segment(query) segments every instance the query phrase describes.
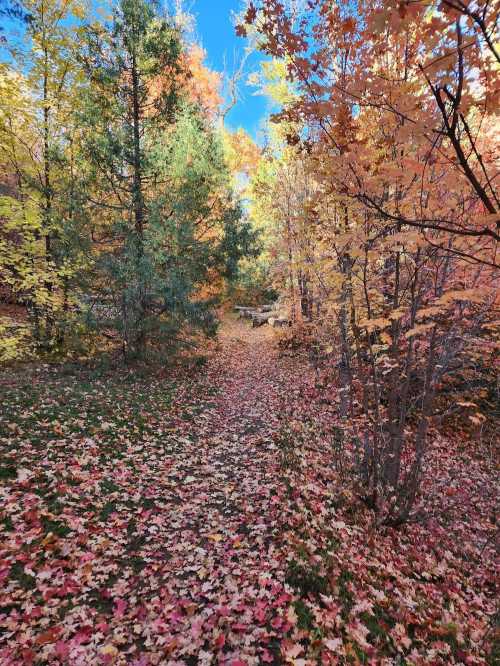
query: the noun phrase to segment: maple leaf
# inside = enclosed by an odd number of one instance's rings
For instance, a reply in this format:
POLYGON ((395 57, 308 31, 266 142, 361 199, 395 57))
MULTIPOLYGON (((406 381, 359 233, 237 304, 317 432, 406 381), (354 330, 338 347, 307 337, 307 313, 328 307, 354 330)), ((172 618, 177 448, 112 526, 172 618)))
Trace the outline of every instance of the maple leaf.
POLYGON ((128 605, 127 601, 123 599, 119 598, 115 600, 114 607, 114 614, 115 618, 122 618, 128 605))
POLYGON ((110 644, 107 645, 102 647, 99 651, 101 655, 109 657, 113 657, 117 655, 118 654, 118 650, 114 645, 110 644))
POLYGON ((55 645, 55 654, 61 659, 67 659, 69 655, 70 651, 70 643, 60 640, 58 640, 55 645))
POLYGON ((26 480, 30 478, 33 474, 29 469, 23 468, 19 468, 17 471, 17 480, 21 483, 25 482, 26 480))
POLYGON ((44 645, 54 643, 57 641, 62 632, 62 627, 56 626, 37 636, 34 642, 38 645, 44 645))
POLYGON ((215 533, 214 534, 210 534, 208 537, 210 540, 217 543, 223 540, 223 535, 215 533))
POLYGON ((284 641, 282 647, 282 651, 287 660, 294 660, 304 651, 304 647, 299 643, 295 643, 291 641, 284 641))
POLYGON ((257 16, 257 10, 253 2, 250 2, 247 10, 245 14, 245 23, 250 24, 252 24, 255 20, 257 16))
POLYGON ((343 652, 343 643, 342 639, 338 638, 334 638, 336 639, 329 639, 323 640, 323 644, 331 651, 335 653, 339 653, 342 649, 342 654, 343 652))

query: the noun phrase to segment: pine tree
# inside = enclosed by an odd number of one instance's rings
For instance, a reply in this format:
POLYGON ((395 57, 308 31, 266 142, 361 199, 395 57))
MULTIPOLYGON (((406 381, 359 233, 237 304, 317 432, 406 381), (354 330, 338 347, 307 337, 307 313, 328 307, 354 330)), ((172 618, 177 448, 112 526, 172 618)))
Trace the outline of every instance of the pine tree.
POLYGON ((128 357, 143 356, 154 347, 175 346, 181 330, 192 325, 213 331, 214 318, 209 309, 212 294, 203 292, 207 282, 212 281, 247 251, 251 238, 248 227, 241 223, 239 205, 233 199, 221 148, 207 117, 201 108, 188 97, 190 72, 184 70, 185 56, 180 35, 171 20, 160 15, 152 2, 121 0, 111 26, 89 26, 87 30, 88 47, 85 60, 90 82, 82 121, 88 128, 86 150, 96 188, 96 202, 105 221, 99 228, 99 241, 106 249, 100 253, 97 264, 101 299, 110 300, 113 321, 109 323, 121 333, 124 352, 128 357))

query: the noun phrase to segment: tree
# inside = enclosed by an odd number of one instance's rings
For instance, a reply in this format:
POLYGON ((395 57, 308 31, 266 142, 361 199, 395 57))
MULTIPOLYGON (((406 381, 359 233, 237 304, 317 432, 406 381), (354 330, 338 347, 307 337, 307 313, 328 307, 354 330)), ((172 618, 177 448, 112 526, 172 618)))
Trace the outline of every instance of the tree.
MULTIPOLYGON (((252 2, 246 15, 246 24, 255 25, 263 39, 263 46, 269 53, 285 60, 289 74, 300 91, 300 99, 286 108, 286 118, 301 118, 317 125, 340 159, 337 163, 337 182, 347 195, 389 220, 424 230, 432 229, 461 238, 477 239, 471 258, 496 264, 495 251, 499 240, 498 197, 494 184, 495 158, 484 139, 498 100, 498 81, 497 52, 491 38, 495 28, 495 13, 488 3, 479 5, 477 11, 462 3, 444 3, 441 11, 435 3, 418 2, 391 4, 364 3, 362 9, 317 1, 311 2, 307 21, 302 21, 294 6, 287 12, 285 4, 273 1, 257 9, 252 2), (426 168, 438 163, 443 166, 450 181, 458 178, 464 185, 464 215, 425 215, 419 208, 406 212, 390 210, 366 185, 364 153, 345 148, 341 131, 363 109, 377 109, 386 116, 393 115, 399 122, 399 136, 402 140, 411 135, 418 141, 419 151, 413 167, 408 163, 405 170, 412 175, 412 193, 418 203, 419 192, 433 193, 427 178, 433 169, 426 168), (398 62, 405 62, 400 78, 392 77, 398 62)), ((462 241, 458 240, 453 252, 465 252, 462 241)))
POLYGON ((69 243, 69 235, 74 234, 78 207, 74 199, 76 191, 70 163, 74 154, 75 128, 73 124, 74 105, 81 79, 81 71, 72 50, 77 40, 75 23, 83 16, 80 2, 60 2, 56 0, 26 1, 23 6, 29 17, 23 48, 13 48, 13 55, 23 73, 15 73, 4 66, 7 76, 5 85, 13 91, 11 102, 2 106, 0 161, 4 172, 13 185, 9 194, 2 202, 7 226, 14 235, 11 257, 5 267, 11 288, 28 305, 36 344, 41 350, 53 350, 62 343, 67 322, 69 283, 81 259, 80 252, 69 243))
POLYGON ((88 129, 86 151, 97 191, 88 201, 102 212, 105 222, 98 231, 98 241, 105 249, 98 258, 101 289, 113 303, 116 324, 121 332, 126 356, 144 356, 149 342, 175 345, 180 330, 189 324, 213 330, 213 318, 207 309, 207 299, 197 299, 196 295, 215 270, 236 261, 248 236, 248 229, 240 224, 239 204, 232 199, 222 154, 206 113, 201 108, 191 72, 185 70, 186 59, 179 33, 169 20, 160 16, 151 3, 123 0, 115 12, 112 27, 88 26, 87 31, 88 46, 85 61, 90 82, 82 121, 88 129))
POLYGON ((304 222, 294 227, 294 252, 287 259, 291 271, 298 266, 293 257, 300 246, 307 263, 308 290, 320 295, 320 314, 316 322, 316 337, 328 358, 337 349, 335 369, 339 384, 341 425, 351 435, 366 500, 375 510, 379 522, 398 524, 418 515, 418 490, 424 473, 430 423, 434 413, 436 394, 450 371, 481 346, 487 348, 494 291, 497 233, 497 200, 494 184, 494 144, 490 138, 494 121, 494 52, 488 43, 494 19, 486 6, 481 11, 483 27, 473 16, 445 7, 442 11, 426 3, 383 4, 367 3, 360 7, 319 1, 308 3, 307 18, 292 2, 250 3, 245 19, 261 36, 263 49, 283 63, 295 94, 273 119, 285 128, 288 143, 293 149, 291 161, 313 181, 303 201, 293 206, 295 218, 304 222))

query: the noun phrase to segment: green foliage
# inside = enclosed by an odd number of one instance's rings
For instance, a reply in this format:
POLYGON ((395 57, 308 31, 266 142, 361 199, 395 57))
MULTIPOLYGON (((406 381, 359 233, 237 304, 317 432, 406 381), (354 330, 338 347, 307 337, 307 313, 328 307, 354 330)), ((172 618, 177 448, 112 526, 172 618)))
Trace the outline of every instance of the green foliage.
POLYGON ((27 325, 18 325, 5 317, 0 320, 0 363, 5 363, 15 361, 28 356, 31 350, 29 331, 27 325))
POLYGON ((269 266, 257 258, 245 258, 238 264, 238 272, 236 278, 231 282, 230 287, 229 294, 232 300, 238 304, 251 306, 266 303, 271 303, 277 300, 279 294, 273 286, 269 266))
POLYGON ((29 0, 24 4, 31 17, 24 46, 15 52, 15 65, 0 65, 0 277, 10 299, 26 309, 28 326, 16 327, 8 319, 0 325, 0 361, 10 361, 36 354, 81 353, 104 336, 120 342, 127 358, 164 355, 184 343, 191 344, 197 331, 213 335, 217 325, 213 307, 229 281, 236 279, 240 258, 257 255, 257 240, 234 192, 221 137, 199 99, 195 103, 189 95, 186 48, 174 21, 161 15, 155 2, 122 0, 115 6, 111 23, 87 19, 80 1, 39 3, 29 0))
POLYGON ((183 97, 179 82, 182 76, 180 36, 175 29, 157 15, 150 3, 131 3, 124 1, 116 12, 112 29, 88 28, 87 66, 91 80, 81 121, 89 128, 85 151, 97 186, 99 206, 109 219, 105 247, 95 261, 99 277, 95 284, 95 298, 106 298, 111 304, 109 317, 100 323, 119 330, 127 356, 141 356, 173 350, 182 340, 187 327, 212 335, 217 328, 212 308, 215 295, 206 285, 235 273, 239 258, 248 252, 252 239, 248 225, 242 224, 239 204, 234 201, 219 139, 201 113, 183 97), (106 176, 103 182, 99 176, 103 171, 106 176))

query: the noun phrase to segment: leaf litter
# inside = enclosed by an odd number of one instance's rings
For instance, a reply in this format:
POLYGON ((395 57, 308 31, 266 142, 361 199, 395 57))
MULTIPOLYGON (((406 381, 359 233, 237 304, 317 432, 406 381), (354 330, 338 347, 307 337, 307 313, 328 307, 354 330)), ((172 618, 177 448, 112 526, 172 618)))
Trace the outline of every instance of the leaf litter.
POLYGON ((339 479, 327 433, 336 420, 334 400, 320 401, 314 375, 299 358, 279 358, 270 329, 251 330, 234 321, 222 330, 220 352, 194 377, 117 382, 99 379, 86 383, 55 374, 48 381, 9 388, 5 396, 6 412, 2 426, 0 590, 0 663, 15 666, 23 664, 167 664, 174 666, 197 664, 333 664, 356 663, 413 664, 487 664, 494 639, 495 587, 498 573, 494 552, 495 485, 490 470, 471 449, 452 453, 453 443, 436 434, 432 462, 439 471, 427 485, 428 497, 453 486, 456 502, 432 519, 401 530, 374 529, 370 512, 339 479), (283 431, 303 433, 294 450, 294 466, 284 464, 283 431))

